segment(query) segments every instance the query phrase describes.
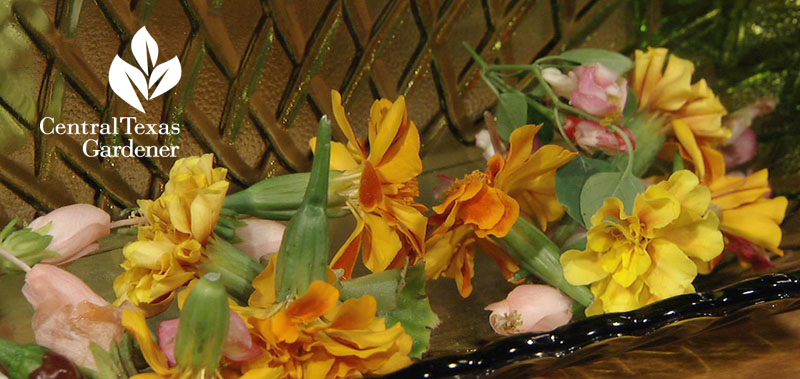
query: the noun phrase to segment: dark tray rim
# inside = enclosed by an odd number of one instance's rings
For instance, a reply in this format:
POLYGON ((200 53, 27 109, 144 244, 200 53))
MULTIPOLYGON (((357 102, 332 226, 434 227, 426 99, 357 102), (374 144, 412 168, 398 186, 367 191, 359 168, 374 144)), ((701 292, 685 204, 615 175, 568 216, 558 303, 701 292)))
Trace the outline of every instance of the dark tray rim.
MULTIPOLYGON (((521 334, 502 338, 487 344, 469 353, 450 355, 422 360, 404 369, 391 374, 385 378, 473 378, 489 376, 501 370, 523 362, 535 365, 537 359, 571 357, 590 345, 623 337, 643 337, 654 333, 665 327, 689 320, 703 318, 728 319, 754 306, 790 300, 800 300, 800 270, 786 274, 771 274, 744 281, 712 291, 681 295, 663 300, 634 311, 604 314, 576 321, 558 328, 550 332, 521 334)), ((777 311, 785 311, 800 305, 800 301, 794 301, 777 311)), ((529 374, 534 375, 540 370, 531 369, 529 374)), ((694 330, 694 334, 708 328, 694 330)))

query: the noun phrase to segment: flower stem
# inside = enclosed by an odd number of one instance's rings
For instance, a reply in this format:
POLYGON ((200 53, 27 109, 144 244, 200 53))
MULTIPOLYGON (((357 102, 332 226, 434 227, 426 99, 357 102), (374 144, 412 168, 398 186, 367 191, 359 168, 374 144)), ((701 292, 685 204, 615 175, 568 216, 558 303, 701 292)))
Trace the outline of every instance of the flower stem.
POLYGON ((498 241, 503 248, 512 256, 523 269, 539 278, 548 284, 557 288, 585 307, 590 305, 593 300, 593 296, 590 290, 584 286, 576 286, 571 284, 565 279, 560 261, 560 254, 556 245, 542 232, 523 217, 519 217, 509 233, 498 241))
POLYGON ((623 139, 627 147, 628 151, 627 155, 628 159, 626 167, 624 172, 627 174, 632 175, 632 172, 634 164, 634 152, 633 145, 627 133, 623 132, 618 126, 613 124, 609 124, 608 127, 612 129, 615 133, 620 135, 623 139))
POLYGON ((0 247, 0 255, 1 257, 6 259, 13 263, 26 273, 31 271, 31 267, 29 266, 24 262, 4 249, 0 247))
POLYGON ((143 224, 147 222, 146 218, 140 216, 138 217, 133 217, 121 220, 114 221, 109 224, 109 228, 112 229, 129 226, 134 225, 138 225, 143 224))

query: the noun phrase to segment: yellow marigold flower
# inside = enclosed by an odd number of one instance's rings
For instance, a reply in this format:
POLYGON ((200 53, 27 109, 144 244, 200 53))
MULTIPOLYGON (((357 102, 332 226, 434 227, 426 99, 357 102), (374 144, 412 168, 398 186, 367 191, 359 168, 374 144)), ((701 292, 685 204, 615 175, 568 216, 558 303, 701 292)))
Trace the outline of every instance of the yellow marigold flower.
POLYGON ((507 160, 498 154, 491 158, 486 172, 476 171, 457 181, 449 188, 442 204, 433 208, 436 213, 431 219, 432 224, 439 225, 427 241, 426 262, 426 277, 433 279, 443 276, 456 279, 461 296, 468 297, 472 291, 471 279, 474 275, 475 243, 497 261, 507 278, 519 269, 505 251, 485 237, 490 235, 502 238, 508 233, 516 222, 521 210, 536 218, 542 227, 563 215, 564 211, 555 194, 555 171, 578 155, 555 145, 546 145, 533 153, 533 140, 541 126, 528 125, 514 131, 510 137, 511 145, 507 160))
POLYGON ((225 179, 227 172, 226 168, 213 168, 213 154, 206 154, 199 157, 190 157, 177 160, 170 171, 169 179, 161 196, 155 200, 139 200, 140 210, 149 223, 138 228, 138 240, 125 246, 123 253, 125 259, 121 266, 127 271, 115 280, 114 288, 118 298, 115 304, 120 305, 126 300, 146 311, 150 315, 159 313, 167 308, 174 298, 176 289, 195 277, 196 265, 204 258, 204 246, 208 241, 218 220, 229 184, 225 179))
MULTIPOLYGON (((422 213, 426 208, 414 200, 419 194, 417 177, 422 171, 422 162, 419 155, 420 143, 419 131, 413 121, 409 120, 404 97, 400 96, 394 103, 384 98, 374 102, 370 111, 368 149, 362 140, 357 138, 347 118, 340 94, 332 90, 333 113, 339 127, 347 138, 347 145, 333 141, 331 148, 331 169, 345 171, 345 175, 352 175, 358 182, 358 191, 348 195, 347 204, 358 222, 354 231, 332 260, 331 267, 345 270, 345 278, 351 276, 359 251, 363 250, 363 262, 370 271, 379 272, 417 262, 423 254, 427 219, 422 213)), ((312 138, 311 146, 317 145, 312 138)))
POLYGON ((720 229, 726 238, 728 250, 735 252, 745 264, 755 263, 768 258, 763 254, 765 250, 782 256, 783 252, 779 246, 783 237, 780 226, 785 216, 788 200, 783 196, 770 198, 771 190, 768 179, 768 169, 762 169, 748 176, 735 176, 727 175, 723 154, 717 152, 710 155, 710 171, 716 173, 708 178, 708 186, 711 190, 713 207, 720 215, 720 229), (740 246, 739 240, 745 240, 749 246, 740 246))
POLYGON ((686 169, 672 174, 668 180, 655 184, 636 197, 632 215, 627 215, 621 200, 612 197, 606 200, 603 207, 592 217, 586 250, 569 250, 560 257, 566 280, 573 285, 590 285, 596 301, 585 311, 587 315, 633 310, 656 301, 681 294, 695 292, 692 283, 698 272, 698 266, 706 264, 722 253, 723 239, 719 229, 719 220, 715 212, 708 212, 711 201, 711 194, 708 188, 699 184, 698 177, 686 169))
MULTIPOLYGON (((414 342, 399 322, 387 329, 385 318, 376 317, 377 303, 374 297, 368 295, 357 299, 349 299, 339 304, 340 294, 334 286, 323 281, 314 281, 306 294, 287 304, 275 304, 275 263, 277 259, 273 257, 271 264, 254 282, 255 291, 250 300, 250 306, 239 313, 252 315, 248 319, 252 334, 263 344, 266 353, 241 367, 245 378, 346 378, 388 374, 412 363, 408 356, 414 342), (271 310, 269 317, 258 316, 258 309, 271 310)), ((335 281, 335 275, 328 278, 335 281)))
POLYGON ((639 110, 647 109, 651 112, 665 116, 669 122, 671 132, 675 137, 682 153, 694 163, 696 173, 702 180, 706 174, 704 146, 712 146, 725 141, 732 133, 722 126, 721 119, 727 111, 704 80, 691 84, 691 77, 694 71, 693 62, 669 54, 666 48, 648 48, 647 52, 637 50, 635 54, 635 63, 633 89, 639 99, 639 110))

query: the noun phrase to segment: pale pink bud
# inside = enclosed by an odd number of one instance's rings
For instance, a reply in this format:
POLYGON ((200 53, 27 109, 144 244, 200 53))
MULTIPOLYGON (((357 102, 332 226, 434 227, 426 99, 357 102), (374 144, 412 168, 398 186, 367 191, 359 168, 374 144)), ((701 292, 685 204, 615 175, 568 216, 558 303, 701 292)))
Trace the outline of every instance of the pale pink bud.
POLYGON ((493 157, 496 153, 496 152, 492 143, 490 133, 486 128, 475 134, 475 145, 483 150, 483 156, 487 161, 493 157))
POLYGON ((764 97, 759 99, 755 102, 737 110, 724 118, 723 122, 723 126, 731 130, 731 136, 728 142, 729 145, 738 138, 741 134, 750 129, 755 118, 772 113, 778 104, 778 100, 768 97, 764 97))
MULTIPOLYGON (((564 126, 565 131, 569 138, 580 147, 590 153, 598 149, 609 155, 629 152, 628 147, 622 135, 599 123, 591 120, 582 120, 575 117, 569 116, 564 126)), ((622 131, 626 133, 631 142, 633 149, 636 150, 636 142, 632 132, 628 129, 622 126, 618 126, 622 131)))
POLYGON ((607 68, 598 62, 587 66, 580 66, 572 71, 577 77, 578 82, 577 89, 570 94, 570 101, 575 107, 597 117, 609 117, 613 119, 619 119, 625 106, 628 92, 627 80, 616 72, 607 68))
POLYGON ((778 104, 777 100, 769 97, 764 97, 751 104, 744 107, 725 117, 723 121, 723 126, 731 130, 731 136, 723 149, 726 165, 728 167, 735 167, 751 160, 756 156, 758 143, 756 134, 751 128, 754 118, 772 113, 778 104))
POLYGON ((61 265, 75 260, 99 248, 98 240, 110 234, 110 226, 111 219, 108 213, 97 207, 87 204, 75 204, 59 208, 43 216, 34 219, 28 226, 31 230, 35 231, 51 224, 47 234, 54 237, 47 249, 57 253, 61 256, 47 259, 42 262, 47 263, 61 265))
MULTIPOLYGON (((261 355, 261 350, 258 346, 253 344, 251 335, 243 319, 236 312, 230 312, 229 330, 225 346, 223 349, 223 356, 231 361, 239 362, 243 362, 251 360, 261 355)), ((177 362, 175 356, 175 344, 179 327, 179 323, 180 319, 172 319, 161 322, 158 327, 159 346, 166 356, 170 367, 176 366, 177 362)))
POLYGON ((495 332, 505 335, 534 332, 543 332, 552 330, 569 322, 572 316, 571 310, 572 300, 553 287, 545 285, 533 284, 526 284, 515 287, 509 294, 506 299, 489 305, 484 309, 492 311, 489 317, 490 323, 495 332))
POLYGON ((569 98, 574 90, 578 88, 578 80, 576 76, 573 72, 566 74, 562 73, 559 69, 551 67, 542 69, 542 75, 545 80, 557 95, 562 97, 569 98))
POLYGON ((32 324, 36 343, 47 347, 69 359, 80 366, 95 370, 97 369, 90 347, 92 341, 107 350, 111 348, 112 342, 120 340, 124 332, 121 323, 121 310, 110 305, 76 276, 55 266, 46 264, 36 264, 26 275, 22 292, 34 309, 32 324))
POLYGON ((281 244, 286 226, 276 221, 259 219, 247 219, 243 220, 247 225, 236 228, 236 234, 242 241, 235 245, 253 259, 262 262, 267 262, 270 256, 278 252, 281 244))

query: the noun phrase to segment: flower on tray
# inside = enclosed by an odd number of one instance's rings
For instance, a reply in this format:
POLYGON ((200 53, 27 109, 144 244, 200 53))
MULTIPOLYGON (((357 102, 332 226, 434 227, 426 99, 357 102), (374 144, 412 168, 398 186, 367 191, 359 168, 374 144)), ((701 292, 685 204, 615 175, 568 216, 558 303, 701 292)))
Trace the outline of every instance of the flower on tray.
POLYGON ((347 204, 358 223, 348 240, 339 250, 331 262, 332 267, 345 269, 345 277, 350 277, 359 254, 363 250, 362 260, 367 268, 373 272, 378 272, 417 262, 424 253, 426 218, 422 213, 426 208, 414 199, 420 194, 416 178, 422 171, 422 162, 419 155, 420 139, 416 125, 408 117, 405 100, 402 96, 393 102, 386 99, 377 100, 372 104, 368 129, 368 145, 357 137, 347 118, 340 93, 333 91, 331 93, 335 120, 347 139, 346 144, 332 142, 331 170, 341 170, 354 175, 358 190, 350 195, 347 204))
POLYGON ((170 305, 178 289, 196 276, 198 266, 205 258, 205 245, 209 243, 213 231, 219 217, 229 184, 225 177, 228 171, 224 168, 213 168, 213 154, 206 154, 199 157, 182 158, 176 161, 169 173, 169 179, 161 196, 155 200, 139 200, 140 210, 147 220, 149 225, 138 226, 138 240, 129 244, 123 249, 124 261, 121 266, 127 270, 114 281, 114 289, 118 297, 116 304, 120 305, 127 301, 153 315, 162 312, 170 305))
POLYGON ((608 198, 601 209, 592 218, 585 250, 568 250, 561 257, 566 279, 574 285, 590 285, 596 301, 586 310, 587 315, 632 310, 662 299, 695 291, 692 283, 698 272, 698 265, 705 265, 723 252, 723 237, 718 228, 719 218, 713 211, 709 211, 711 203, 711 194, 708 188, 699 184, 699 178, 689 171, 683 170, 672 174, 668 180, 657 183, 638 195, 630 215, 625 211, 622 201, 616 198, 608 198))

